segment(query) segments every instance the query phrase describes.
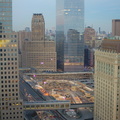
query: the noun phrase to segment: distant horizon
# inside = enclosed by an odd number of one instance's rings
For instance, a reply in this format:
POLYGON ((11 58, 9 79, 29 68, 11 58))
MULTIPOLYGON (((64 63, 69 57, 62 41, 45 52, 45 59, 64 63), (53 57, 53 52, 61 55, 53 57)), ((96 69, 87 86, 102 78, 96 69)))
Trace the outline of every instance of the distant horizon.
MULTIPOLYGON (((45 21, 45 28, 48 29, 56 28, 56 0, 50 0, 52 1, 43 0, 45 1, 40 0, 32 1, 34 0, 29 1, 17 0, 13 0, 13 30, 16 31, 23 30, 27 27, 29 27, 31 30, 31 23, 32 15, 35 13, 42 13, 44 17, 45 21), (22 4, 23 3, 25 4, 22 4)), ((84 27, 90 26, 96 30, 96 33, 99 29, 100 26, 101 30, 102 31, 111 32, 112 24, 112 19, 120 19, 120 9, 119 4, 120 6, 120 1, 118 0, 115 1, 111 0, 90 0, 85 0, 85 12, 84 14, 85 18, 85 22, 84 27)))

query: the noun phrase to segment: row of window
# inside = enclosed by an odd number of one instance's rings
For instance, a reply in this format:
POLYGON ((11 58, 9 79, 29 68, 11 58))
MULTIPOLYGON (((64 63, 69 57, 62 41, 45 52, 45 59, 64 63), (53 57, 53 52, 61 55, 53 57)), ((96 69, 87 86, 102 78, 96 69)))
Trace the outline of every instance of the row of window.
POLYGON ((18 80, 3 80, 5 81, 1 81, 1 83, 18 83, 18 80))
POLYGON ((14 91, 18 92, 18 89, 3 89, 0 91, 5 92, 14 92, 14 91))
MULTIPOLYGON (((6 75, 6 74, 10 75, 8 74, 13 75, 15 74, 15 75, 19 72, 15 71, 6 71, 8 72, 4 71, 6 72, 1 72, 2 75, 2 73, 6 75)), ((0 68, 0 70, 4 70, 2 69, 0 68)), ((5 68, 5 70, 6 70, 6 69, 5 68)))
MULTIPOLYGON (((12 70, 17 69, 15 70, 19 69, 15 66, 13 67, 7 67, 5 68, 4 66, 5 70, 12 70)), ((0 67, 1 70, 3 70, 3 67, 0 67)), ((6 65, 7 65, 5 62, 4 65, 6 65)), ((0 64, 1 65, 3 65, 3 64, 0 64)), ((1 74, 2 74, 2 73, 1 72, 1 74)))
MULTIPOLYGON (((16 93, 8 93, 10 94, 5 93, 7 94, 2 94, 2 97, 7 96, 5 97, 10 96, 18 96, 18 93, 14 94, 16 93)), ((4 105, 3 103, 2 105, 4 105)))
MULTIPOLYGON (((13 56, 17 56, 17 53, 13 53, 9 54, 11 53, 7 54, 5 53, 0 53, 0 56, 7 56, 8 54, 8 56, 12 55, 13 56)), ((11 60, 14 60, 12 57, 11 60)), ((7 59, 10 60, 10 58, 7 59)), ((17 58, 16 59, 17 61, 17 58)))
POLYGON ((99 61, 97 61, 97 71, 102 72, 109 75, 113 75, 113 72, 114 68, 112 64, 107 63, 99 61))
POLYGON ((9 101, 14 100, 18 100, 18 97, 11 97, 13 98, 10 97, 8 98, 2 98, 2 101, 9 101))
POLYGON ((10 117, 3 117, 3 119, 6 119, 10 120, 11 119, 15 119, 16 120, 18 118, 22 118, 22 116, 13 116, 15 117, 12 116, 10 117))
POLYGON ((13 112, 7 113, 9 112, 5 113, 2 113, 2 115, 7 115, 11 114, 9 115, 14 114, 12 115, 16 114, 14 115, 18 114, 22 114, 22 112, 13 112))
POLYGON ((56 104, 54 105, 33 105, 29 106, 28 104, 28 106, 24 106, 24 109, 39 109, 43 108, 41 109, 52 108, 69 108, 69 104, 56 104))
POLYGON ((1 88, 6 88, 9 87, 7 88, 14 87, 12 88, 17 87, 18 87, 18 84, 14 85, 1 85, 1 88))
POLYGON ((6 52, 7 50, 7 52, 12 51, 17 51, 16 47, 15 49, 0 49, 0 52, 4 52, 2 51, 6 52))
MULTIPOLYGON (((8 53, 7 55, 11 57, 13 56, 17 56, 17 53, 8 53)), ((6 59, 8 58, 4 58, 2 59, 1 57, 1 60, 4 60, 5 61, 9 59, 10 61, 10 58, 6 59)))
POLYGON ((1 79, 17 79, 19 77, 17 76, 1 76, 1 79))
POLYGON ((17 74, 17 71, 6 72, 5 70, 5 72, 1 72, 0 71, 1 75, 6 74, 17 74))
MULTIPOLYGON (((7 62, 9 63, 3 62, 5 63, 0 63, 0 65, 10 65, 10 67, 15 67, 17 64, 17 62, 7 62)), ((0 67, 0 70, 4 70, 5 69, 6 71, 7 67, 0 67)), ((8 67, 8 69, 9 69, 9 68, 8 67)))

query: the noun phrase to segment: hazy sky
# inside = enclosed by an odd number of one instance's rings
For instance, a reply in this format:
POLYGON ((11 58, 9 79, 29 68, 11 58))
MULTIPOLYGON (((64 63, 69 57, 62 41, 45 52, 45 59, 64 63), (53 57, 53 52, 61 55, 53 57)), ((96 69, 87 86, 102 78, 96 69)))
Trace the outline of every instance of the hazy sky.
MULTIPOLYGON (((31 29, 31 21, 33 13, 42 13, 44 16, 46 27, 46 28, 50 29, 55 27, 56 21, 56 0, 13 0, 13 29, 16 31, 25 29, 25 27, 30 27, 31 29)), ((85 26, 92 26, 97 32, 98 30, 98 28, 101 27, 101 30, 105 30, 106 32, 111 31, 112 21, 112 19, 120 19, 120 0, 85 0, 85 26)))

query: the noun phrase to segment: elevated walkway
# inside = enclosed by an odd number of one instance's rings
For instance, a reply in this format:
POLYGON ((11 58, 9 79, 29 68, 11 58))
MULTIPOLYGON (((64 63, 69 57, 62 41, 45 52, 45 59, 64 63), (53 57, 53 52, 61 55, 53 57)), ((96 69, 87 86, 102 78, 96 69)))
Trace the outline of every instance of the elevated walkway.
POLYGON ((78 103, 80 104, 76 103, 78 104, 71 104, 70 108, 74 108, 87 107, 94 107, 94 103, 78 103))
POLYGON ((59 101, 53 100, 55 101, 47 101, 35 102, 37 101, 31 102, 24 102, 23 105, 24 110, 37 110, 35 111, 40 110, 54 110, 58 109, 56 110, 61 109, 69 109, 70 107, 70 101, 59 101))
POLYGON ((41 110, 51 110, 66 109, 74 108, 87 107, 93 107, 94 105, 94 103, 85 103, 75 104, 71 104, 70 101, 58 101, 54 100, 52 101, 46 101, 36 102, 38 101, 30 102, 24 102, 23 105, 24 110, 36 110, 34 111, 41 110))
MULTIPOLYGON (((75 75, 82 74, 93 74, 93 72, 91 71, 87 71, 89 72, 69 72, 57 73, 24 73, 29 76, 30 75, 72 75, 70 74, 74 75, 77 74, 75 75)), ((24 69, 24 68, 23 67, 23 69, 24 69)))
POLYGON ((63 73, 25 73, 25 75, 26 75, 40 79, 68 79, 69 80, 74 79, 72 80, 79 79, 77 80, 82 79, 90 79, 91 78, 92 80, 93 76, 93 72, 65 72, 63 73))

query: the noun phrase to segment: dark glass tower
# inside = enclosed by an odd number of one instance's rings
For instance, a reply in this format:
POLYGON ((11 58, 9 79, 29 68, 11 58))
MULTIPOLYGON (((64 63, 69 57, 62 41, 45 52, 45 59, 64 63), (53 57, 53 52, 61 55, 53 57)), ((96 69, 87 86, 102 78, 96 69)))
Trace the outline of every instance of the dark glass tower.
POLYGON ((79 71, 83 69, 84 61, 84 42, 83 38, 84 24, 84 0, 56 0, 56 35, 57 57, 57 61, 58 69, 62 70, 63 71, 79 71))
POLYGON ((0 1, 0 33, 10 33, 12 30, 12 0, 4 0, 0 1))

